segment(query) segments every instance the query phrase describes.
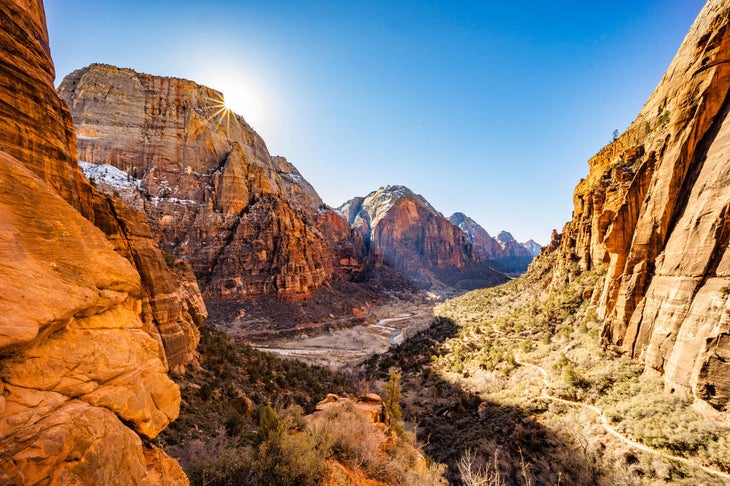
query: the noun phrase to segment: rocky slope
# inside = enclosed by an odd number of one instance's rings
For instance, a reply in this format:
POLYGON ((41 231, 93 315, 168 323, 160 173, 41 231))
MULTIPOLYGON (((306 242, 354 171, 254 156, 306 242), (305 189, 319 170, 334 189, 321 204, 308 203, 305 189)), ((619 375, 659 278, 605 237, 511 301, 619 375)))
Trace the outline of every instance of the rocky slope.
POLYGON ((629 129, 589 161, 590 173, 575 189, 573 219, 564 229, 560 251, 564 268, 575 262, 587 269, 604 265, 608 271, 604 283, 593 295, 600 315, 606 319, 603 335, 606 342, 617 346, 634 357, 643 359, 647 367, 662 372, 668 388, 706 400, 718 409, 726 406, 730 397, 730 253, 727 246, 730 235, 730 165, 727 158, 730 151, 730 29, 730 1, 709 0, 696 20, 663 78, 629 129))
POLYGON ((61 84, 59 92, 69 105, 76 126, 79 159, 92 164, 108 164, 126 173, 128 181, 123 191, 113 186, 108 188, 144 210, 161 248, 190 262, 203 287, 206 300, 213 303, 271 295, 287 300, 299 300, 330 281, 337 269, 346 274, 359 268, 357 241, 351 239, 349 230, 337 215, 327 210, 314 190, 285 158, 270 156, 264 142, 241 117, 225 109, 221 93, 187 80, 153 76, 111 66, 95 64, 71 73, 61 84), (128 190, 130 183, 140 191, 128 190))
POLYGON ((197 328, 206 312, 195 281, 183 269, 174 274, 151 238, 144 216, 92 189, 76 164, 75 137, 68 109, 55 93, 43 4, 39 1, 11 0, 0 5, 0 131, 0 259, 0 464, 0 484, 73 483, 185 484, 187 480, 178 465, 159 450, 143 445, 142 438, 152 438, 178 415, 180 396, 177 386, 165 375, 168 369, 181 369, 191 358, 199 336, 197 328))
POLYGON ((465 289, 493 285, 506 281, 504 275, 492 269, 480 259, 460 229, 452 224, 430 205, 424 198, 401 186, 385 186, 363 197, 354 198, 341 206, 338 211, 343 214, 353 228, 362 234, 367 245, 370 262, 377 267, 384 264, 394 268, 423 286, 429 287, 439 282, 455 287, 465 289))

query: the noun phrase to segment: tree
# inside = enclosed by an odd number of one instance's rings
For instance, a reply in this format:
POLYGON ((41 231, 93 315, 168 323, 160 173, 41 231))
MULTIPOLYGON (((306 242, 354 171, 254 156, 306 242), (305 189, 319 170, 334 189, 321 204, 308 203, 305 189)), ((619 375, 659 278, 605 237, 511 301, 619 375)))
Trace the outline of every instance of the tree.
POLYGON ((402 376, 399 370, 392 368, 389 372, 389 378, 383 389, 383 400, 386 416, 386 422, 390 427, 400 438, 405 433, 401 424, 402 420, 402 414, 400 406, 401 391, 400 382, 402 376))

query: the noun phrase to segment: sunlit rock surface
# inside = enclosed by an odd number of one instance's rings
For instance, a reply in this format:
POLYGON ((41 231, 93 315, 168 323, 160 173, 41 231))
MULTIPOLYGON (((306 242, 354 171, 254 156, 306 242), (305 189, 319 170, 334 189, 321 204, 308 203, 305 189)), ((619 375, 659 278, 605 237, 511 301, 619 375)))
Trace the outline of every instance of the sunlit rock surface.
POLYGON ((607 267, 605 283, 596 296, 600 315, 605 317, 604 340, 645 361, 647 366, 663 372, 668 387, 706 400, 719 409, 724 407, 730 397, 730 317, 728 298, 730 287, 728 240, 730 233, 730 62, 729 1, 710 0, 701 12, 657 88, 628 130, 589 161, 590 173, 575 189, 573 219, 564 229, 561 247, 564 266, 576 261, 584 268, 607 267))
POLYGON ((286 300, 299 300, 330 281, 337 270, 348 271, 361 265, 358 249, 349 232, 344 232, 338 215, 328 210, 312 187, 285 158, 270 156, 264 142, 241 117, 225 109, 222 94, 188 80, 153 76, 111 66, 95 64, 69 74, 58 89, 70 107, 76 127, 80 160, 98 166, 113 166, 127 175, 127 180, 103 179, 105 193, 116 193, 130 204, 140 206, 147 215, 154 235, 161 248, 189 262, 202 285, 208 303, 242 299, 272 294, 286 300))
POLYGON ((180 396, 178 388, 167 376, 159 343, 147 332, 139 316, 143 305, 140 276, 126 259, 116 253, 105 235, 57 195, 54 190, 17 160, 0 152, 0 181, 5 189, 0 193, 0 295, 0 353, 4 356, 0 370, 0 484, 34 484, 38 482, 101 484, 146 482, 147 468, 140 436, 153 437, 178 415, 180 396))
POLYGON ((143 444, 142 437, 155 437, 179 412, 180 390, 167 376, 168 368, 180 368, 190 359, 198 339, 197 324, 206 316, 195 282, 170 272, 160 250, 154 246, 143 216, 92 189, 76 163, 75 138, 68 109, 55 93, 43 6, 40 1, 10 0, 0 4, 0 178, 0 354, 0 484, 187 484, 187 479, 175 461, 143 444))

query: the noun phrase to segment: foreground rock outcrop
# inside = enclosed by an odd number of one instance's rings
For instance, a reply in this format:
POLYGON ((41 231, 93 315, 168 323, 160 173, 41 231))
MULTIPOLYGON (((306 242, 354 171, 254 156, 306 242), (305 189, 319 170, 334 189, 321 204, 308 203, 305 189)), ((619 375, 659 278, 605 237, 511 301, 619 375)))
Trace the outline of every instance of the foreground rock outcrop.
MULTIPOLYGON (((0 180, 5 189, 0 196, 0 257, 4 263, 0 268, 0 352, 4 357, 0 374, 0 482, 6 484, 67 483, 100 484, 145 482, 148 471, 140 436, 153 437, 178 415, 180 396, 177 386, 167 377, 158 342, 147 333, 139 316, 142 306, 142 287, 139 276, 128 261, 116 253, 104 234, 85 219, 19 161, 0 152, 0 180)), ((170 460, 160 456, 163 464, 170 460)))
POLYGON ((502 274, 494 270, 482 260, 460 229, 447 220, 422 197, 402 186, 385 186, 363 197, 357 197, 343 204, 338 210, 356 231, 362 234, 367 245, 370 262, 376 266, 384 264, 394 268, 423 286, 428 287, 440 282, 456 288, 467 289, 496 285, 508 279, 502 274))
POLYGON ((153 76, 111 66, 95 64, 71 73, 61 84, 59 91, 70 107, 76 127, 79 159, 97 166, 107 164, 123 171, 127 178, 107 187, 108 192, 117 194, 146 212, 156 240, 164 250, 189 262, 202 285, 207 301, 213 303, 273 295, 285 300, 300 300, 329 282, 337 270, 354 271, 360 266, 358 246, 337 214, 328 210, 312 187, 285 158, 269 156, 265 143, 243 119, 225 108, 221 93, 187 80, 153 76))
POLYGON ((163 255, 154 245, 144 219, 94 190, 89 184, 76 163, 76 139, 71 117, 65 104, 58 97, 53 86, 54 68, 50 55, 43 8, 40 2, 18 0, 4 3, 0 9, 0 19, 7 28, 0 32, 3 60, 0 64, 0 148, 22 162, 86 218, 104 231, 120 253, 136 266, 142 275, 143 299, 143 321, 148 331, 164 344, 165 354, 161 357, 173 368, 180 368, 191 359, 198 338, 197 327, 207 315, 195 280, 183 275, 175 276, 167 268, 163 255))
POLYGON ((207 314, 195 281, 183 270, 173 273, 151 238, 144 216, 93 189, 76 164, 75 136, 69 112, 55 92, 43 6, 40 1, 12 0, 0 4, 0 131, 0 276, 0 484, 187 484, 187 479, 175 461, 159 450, 143 444, 142 438, 152 438, 177 417, 180 401, 179 388, 167 377, 167 370, 182 368, 192 357, 199 336, 197 326, 207 314))
POLYGON ((727 247, 730 236, 730 54, 730 1, 709 0, 698 17, 660 83, 628 130, 589 161, 590 173, 575 189, 573 220, 565 227, 560 248, 564 266, 576 261, 585 269, 605 266, 607 273, 603 286, 593 295, 601 317, 605 317, 604 340, 645 361, 647 367, 663 372, 668 387, 705 400, 722 410, 730 399, 730 252, 727 247))

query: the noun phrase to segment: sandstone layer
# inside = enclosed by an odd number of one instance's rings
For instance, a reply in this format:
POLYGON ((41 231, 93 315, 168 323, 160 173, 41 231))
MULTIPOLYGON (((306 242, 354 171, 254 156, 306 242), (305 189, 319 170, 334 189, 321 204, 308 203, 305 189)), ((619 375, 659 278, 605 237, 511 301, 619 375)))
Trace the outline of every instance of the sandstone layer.
POLYGON ((140 436, 153 437, 178 415, 180 396, 177 386, 167 377, 160 347, 147 331, 140 317, 143 291, 139 275, 128 261, 118 254, 104 235, 19 161, 0 152, 0 181, 5 189, 0 194, 0 309, 0 353, 3 357, 0 380, 0 484, 70 483, 95 484, 144 484, 147 480, 147 465, 140 436))
POLYGON ((730 235, 730 54, 730 1, 710 0, 700 13, 660 83, 628 130, 589 161, 590 173, 575 189, 573 220, 565 227, 561 247, 564 266, 576 262, 585 269, 606 267, 606 280, 595 296, 601 317, 605 317, 604 340, 645 361, 647 367, 661 371, 669 388, 706 400, 718 409, 727 405, 730 395, 730 253, 727 246, 730 235))
POLYGON ((95 64, 69 74, 58 89, 70 107, 76 128, 79 159, 97 165, 108 164, 124 172, 129 180, 105 188, 144 210, 160 247, 190 263, 204 290, 206 300, 213 303, 273 295, 286 300, 299 300, 330 281, 336 270, 353 271, 361 266, 358 246, 336 214, 327 209, 312 187, 285 158, 270 156, 263 140, 243 119, 225 108, 222 94, 188 80, 153 76, 111 66, 95 64))
POLYGON ((494 270, 481 260, 460 229, 452 224, 430 205, 424 198, 401 186, 386 186, 363 197, 354 198, 338 208, 355 230, 362 234, 368 249, 369 262, 376 267, 384 264, 394 268, 425 287, 430 287, 438 283, 444 283, 455 288, 468 289, 495 285, 508 280, 504 275, 494 270))
POLYGON ((137 266, 143 278, 144 322, 149 332, 163 342, 165 353, 162 357, 173 369, 179 369, 191 358, 198 339, 197 327, 206 315, 195 281, 183 276, 177 278, 168 269, 162 254, 153 244, 145 221, 112 200, 93 190, 76 164, 76 140, 72 120, 66 105, 58 96, 53 85, 55 74, 49 51, 44 11, 41 1, 16 0, 0 5, 0 19, 6 28, 0 33, 0 108, 0 148, 21 161, 85 217, 103 230, 121 253, 137 266), (188 291, 178 291, 178 279, 188 291))
POLYGON ((0 131, 0 287, 0 484, 187 484, 187 480, 176 462, 159 450, 143 445, 142 438, 152 438, 179 414, 180 391, 166 374, 169 368, 180 368, 191 359, 198 338, 197 325, 206 316, 196 283, 183 273, 173 274, 152 240, 143 215, 92 189, 76 163, 75 138, 69 112, 53 88, 54 70, 50 55, 42 1, 12 0, 0 4, 0 131))

